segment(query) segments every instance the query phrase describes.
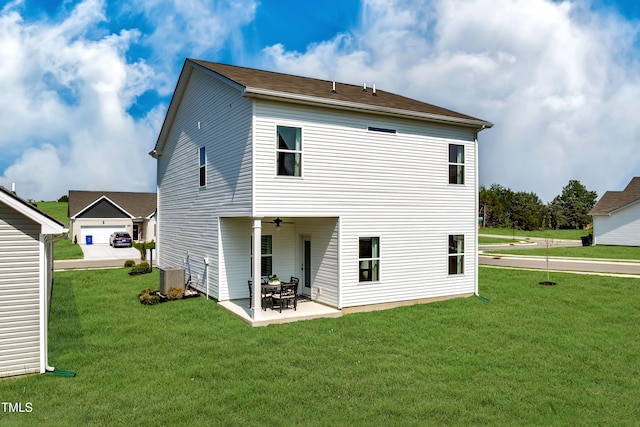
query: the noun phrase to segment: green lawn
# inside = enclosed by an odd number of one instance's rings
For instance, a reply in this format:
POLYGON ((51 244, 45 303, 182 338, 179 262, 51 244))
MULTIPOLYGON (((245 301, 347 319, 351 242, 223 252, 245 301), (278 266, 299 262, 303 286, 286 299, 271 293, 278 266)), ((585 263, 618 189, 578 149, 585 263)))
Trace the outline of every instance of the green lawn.
POLYGON ((520 249, 496 250, 485 250, 484 253, 493 253, 540 256, 545 256, 547 255, 557 257, 573 257, 588 258, 605 259, 628 260, 640 260, 640 247, 603 246, 577 246, 575 247, 550 247, 548 251, 545 247, 540 248, 520 249))
POLYGON ((518 239, 514 239, 498 237, 491 237, 479 236, 478 239, 478 243, 481 244, 490 244, 497 243, 506 244, 518 242, 520 241, 518 239))
POLYGON ((158 274, 130 277, 124 269, 56 273, 49 335, 51 364, 60 369, 78 372, 76 378, 42 375, 0 381, 0 395, 5 402, 31 402, 32 413, 0 413, 0 425, 223 425, 227 426, 298 425, 313 426, 436 425, 637 425, 640 415, 640 341, 636 335, 640 321, 638 280, 554 273, 555 287, 537 285, 544 273, 481 268, 480 291, 490 302, 467 298, 369 313, 352 314, 338 319, 321 319, 253 329, 203 297, 144 307, 136 299, 141 288, 158 286, 158 274))
POLYGON ((556 239, 576 240, 580 240, 581 237, 589 234, 592 230, 576 230, 572 229, 566 230, 541 230, 529 231, 516 229, 515 231, 509 228, 502 228, 484 227, 479 230, 479 234, 490 234, 507 236, 534 237, 540 237, 544 238, 548 237, 556 239))
POLYGON ((60 240, 54 241, 54 260, 81 259, 85 258, 81 248, 79 244, 74 244, 67 239, 60 240))
POLYGON ((36 202, 37 208, 51 216, 56 219, 62 223, 67 227, 69 226, 68 209, 68 202, 36 202))

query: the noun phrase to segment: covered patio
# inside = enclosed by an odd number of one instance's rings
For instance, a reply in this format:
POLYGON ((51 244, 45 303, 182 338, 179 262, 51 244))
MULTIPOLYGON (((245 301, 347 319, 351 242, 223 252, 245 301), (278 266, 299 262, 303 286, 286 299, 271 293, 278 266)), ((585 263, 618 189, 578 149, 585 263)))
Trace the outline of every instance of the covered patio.
POLYGON ((279 324, 319 318, 334 318, 342 316, 342 311, 332 307, 306 299, 298 301, 297 310, 290 308, 281 311, 268 309, 262 311, 259 319, 253 319, 249 298, 221 301, 218 303, 221 307, 240 318, 244 321, 252 326, 266 326, 272 324, 279 324))

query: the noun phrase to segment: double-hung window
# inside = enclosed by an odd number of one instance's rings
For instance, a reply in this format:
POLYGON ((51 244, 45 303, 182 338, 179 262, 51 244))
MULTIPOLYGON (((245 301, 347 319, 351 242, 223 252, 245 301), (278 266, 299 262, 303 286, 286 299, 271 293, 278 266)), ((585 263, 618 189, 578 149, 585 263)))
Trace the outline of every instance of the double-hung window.
POLYGON ((464 235, 449 235, 448 238, 448 271, 449 275, 464 274, 464 235))
POLYGON ((207 163, 206 156, 206 150, 204 146, 199 148, 199 186, 202 187, 206 186, 206 167, 207 163))
POLYGON ((300 177, 302 169, 302 135, 301 128, 285 126, 277 126, 277 175, 282 176, 295 176, 300 177))
POLYGON ((359 237, 359 282, 366 282, 379 281, 380 267, 380 250, 379 237, 359 237))
MULTIPOLYGON (((273 264, 272 247, 272 235, 261 235, 261 276, 272 276, 273 269, 272 268, 273 264)), ((253 261, 251 265, 251 271, 253 275, 253 261)), ((253 243, 250 249, 253 251, 253 243)), ((253 259, 253 253, 252 251, 251 256, 253 259)), ((253 242, 253 236, 251 241, 253 242)))
POLYGON ((464 165, 465 161, 464 150, 464 146, 456 144, 449 144, 449 184, 461 184, 461 185, 465 183, 465 169, 464 165))

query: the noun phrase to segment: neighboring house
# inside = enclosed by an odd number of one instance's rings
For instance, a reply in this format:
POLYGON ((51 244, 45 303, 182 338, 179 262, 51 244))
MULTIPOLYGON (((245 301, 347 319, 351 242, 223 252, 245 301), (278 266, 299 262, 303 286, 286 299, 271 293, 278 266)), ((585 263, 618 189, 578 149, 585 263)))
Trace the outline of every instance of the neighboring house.
MULTIPOLYGON (((364 85, 351 85, 190 59, 186 60, 152 156, 157 159, 159 268, 188 268, 196 288, 220 301, 250 297, 246 280, 264 275, 295 276, 301 279, 300 291, 316 301, 348 312, 408 301, 421 302, 436 298, 471 295, 477 291, 477 134, 492 123, 364 85)), ((253 280, 253 307, 260 307, 260 280, 253 280)), ((253 310, 253 319, 261 317, 260 310, 253 310)))
POLYGON ((593 244, 601 245, 640 246, 640 177, 634 177, 623 191, 607 191, 589 213, 593 218, 593 244))
POLYGON ((91 236, 92 244, 109 244, 109 238, 112 233, 117 231, 128 232, 132 237, 134 241, 156 241, 156 220, 155 215, 157 203, 156 193, 118 192, 72 191, 68 193, 69 201, 68 207, 70 222, 70 229, 69 234, 72 241, 82 244, 87 243, 87 236, 91 236))
POLYGON ((47 328, 53 276, 52 268, 53 256, 53 235, 65 232, 65 225, 42 212, 25 200, 18 197, 15 193, 0 186, 0 377, 44 372, 54 369, 48 366, 47 351, 47 328))

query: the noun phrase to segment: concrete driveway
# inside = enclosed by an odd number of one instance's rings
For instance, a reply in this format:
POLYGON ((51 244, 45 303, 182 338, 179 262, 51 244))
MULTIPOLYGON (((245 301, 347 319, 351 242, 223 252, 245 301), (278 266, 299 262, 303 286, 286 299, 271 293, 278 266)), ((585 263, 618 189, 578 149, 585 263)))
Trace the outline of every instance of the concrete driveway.
POLYGON ((132 259, 138 263, 140 259, 140 252, 135 248, 122 247, 114 248, 107 244, 96 244, 90 245, 80 244, 81 248, 84 254, 84 260, 123 260, 132 259))

